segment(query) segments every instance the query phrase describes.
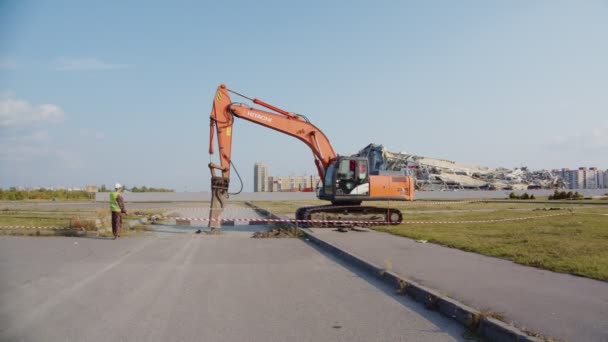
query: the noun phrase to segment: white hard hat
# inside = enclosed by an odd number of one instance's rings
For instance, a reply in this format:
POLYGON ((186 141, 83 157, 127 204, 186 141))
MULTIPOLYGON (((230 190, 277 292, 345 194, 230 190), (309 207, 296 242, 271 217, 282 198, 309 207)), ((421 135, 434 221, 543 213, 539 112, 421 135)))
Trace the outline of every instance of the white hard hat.
POLYGON ((120 183, 116 183, 115 185, 115 189, 119 189, 123 187, 122 186, 120 183))

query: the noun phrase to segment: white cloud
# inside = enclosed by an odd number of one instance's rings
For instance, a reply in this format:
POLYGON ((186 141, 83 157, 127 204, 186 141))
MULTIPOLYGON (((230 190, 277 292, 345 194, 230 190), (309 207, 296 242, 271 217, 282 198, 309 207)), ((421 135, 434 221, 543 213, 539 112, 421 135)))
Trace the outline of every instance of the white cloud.
MULTIPOLYGON (((59 170, 72 169, 82 169, 85 165, 82 153, 78 151, 78 146, 70 144, 73 140, 61 145, 54 141, 53 127, 57 127, 60 125, 51 125, 63 122, 65 118, 65 114, 59 106, 52 104, 35 105, 23 99, 19 99, 12 93, 0 93, 0 171, 11 173, 26 174, 31 177, 51 169, 59 170), (19 167, 27 167, 20 171, 19 167)), ((103 134, 93 130, 89 135, 97 139, 103 134)))
POLYGON ((88 58, 61 58, 56 61, 54 69, 64 71, 93 71, 102 70, 123 69, 131 66, 124 64, 117 64, 106 62, 96 58, 86 57, 88 58))
POLYGON ((63 110, 59 106, 52 104, 33 105, 24 100, 18 99, 12 93, 0 94, 0 127, 22 126, 40 123, 55 123, 62 122, 65 117, 63 110))
POLYGON ((13 93, 0 93, 0 161, 11 163, 26 163, 51 157, 55 155, 57 159, 62 158, 54 150, 51 145, 52 139, 49 130, 51 124, 63 122, 65 118, 65 114, 59 106, 52 104, 44 104, 36 105, 22 99, 17 98, 13 93))

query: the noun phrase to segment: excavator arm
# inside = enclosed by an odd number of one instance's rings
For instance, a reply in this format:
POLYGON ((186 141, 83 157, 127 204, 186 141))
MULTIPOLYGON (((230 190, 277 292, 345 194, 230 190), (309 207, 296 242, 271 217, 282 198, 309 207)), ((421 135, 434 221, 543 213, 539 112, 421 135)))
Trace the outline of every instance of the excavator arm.
POLYGON ((328 139, 322 131, 302 116, 279 109, 258 99, 252 99, 230 90, 223 84, 218 87, 215 95, 210 116, 210 131, 209 154, 214 155, 214 135, 217 135, 219 165, 210 161, 209 166, 212 178, 212 195, 209 227, 214 230, 220 227, 219 218, 223 209, 225 201, 228 197, 228 188, 230 180, 231 153, 234 116, 272 129, 299 139, 307 145, 312 151, 319 176, 324 180, 326 167, 335 159, 336 155, 328 139), (230 93, 236 94, 272 111, 268 111, 254 108, 241 103, 233 103, 230 97, 230 93), (221 176, 216 174, 216 170, 221 172, 221 176))

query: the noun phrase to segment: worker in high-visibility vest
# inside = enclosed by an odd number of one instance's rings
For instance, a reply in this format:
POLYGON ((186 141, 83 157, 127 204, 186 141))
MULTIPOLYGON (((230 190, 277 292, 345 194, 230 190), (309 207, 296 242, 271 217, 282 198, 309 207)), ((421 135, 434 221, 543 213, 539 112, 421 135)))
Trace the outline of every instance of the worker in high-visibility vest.
POLYGON ((117 183, 115 185, 115 191, 110 193, 110 206, 112 217, 112 230, 114 238, 115 239, 120 236, 122 224, 122 214, 127 214, 127 211, 124 205, 124 201, 121 194, 124 190, 124 188, 121 184, 117 183))

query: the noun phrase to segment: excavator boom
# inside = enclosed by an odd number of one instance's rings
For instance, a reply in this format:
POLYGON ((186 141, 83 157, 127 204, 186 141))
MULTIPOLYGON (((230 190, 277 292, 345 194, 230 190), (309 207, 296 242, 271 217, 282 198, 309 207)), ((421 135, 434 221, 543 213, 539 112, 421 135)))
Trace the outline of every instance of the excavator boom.
POLYGON ((331 161, 335 159, 336 155, 328 139, 322 131, 303 117, 283 110, 257 99, 252 99, 253 102, 276 112, 275 113, 254 108, 241 103, 232 103, 229 94, 230 90, 224 85, 220 85, 217 90, 210 117, 210 144, 209 153, 214 154, 213 135, 217 131, 220 161, 220 165, 210 165, 212 176, 214 168, 222 171, 222 176, 229 178, 230 172, 230 162, 234 117, 238 117, 294 137, 305 143, 313 152, 319 175, 323 179, 325 175, 325 170, 331 161))
POLYGON ((334 206, 321 206, 298 211, 297 215, 300 220, 307 220, 317 216, 324 217, 329 215, 333 218, 347 215, 350 219, 352 215, 383 223, 394 224, 401 221, 401 213, 394 209, 386 210, 379 208, 358 206, 365 200, 411 200, 413 196, 413 181, 406 176, 394 177, 383 175, 368 175, 368 159, 351 157, 344 157, 336 155, 330 141, 322 131, 303 116, 283 110, 258 99, 252 99, 231 90, 222 84, 217 89, 214 99, 210 116, 210 130, 209 155, 215 154, 214 135, 217 135, 219 164, 210 162, 209 166, 212 177, 212 195, 209 225, 213 231, 220 228, 220 216, 228 196, 228 190, 230 179, 232 143, 234 118, 237 117, 283 133, 298 139, 306 144, 312 152, 315 164, 323 186, 318 191, 319 198, 331 201, 334 206), (234 103, 231 99, 231 93, 245 98, 269 110, 264 110, 251 107, 242 103, 234 103), (222 174, 215 174, 218 170, 222 174))

